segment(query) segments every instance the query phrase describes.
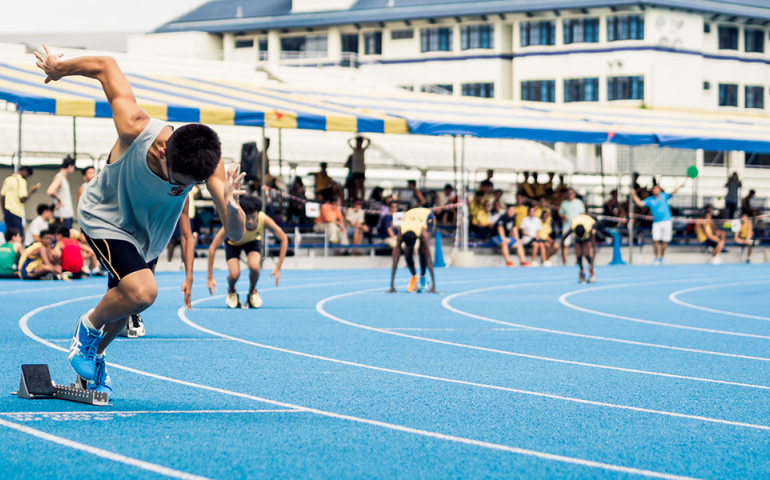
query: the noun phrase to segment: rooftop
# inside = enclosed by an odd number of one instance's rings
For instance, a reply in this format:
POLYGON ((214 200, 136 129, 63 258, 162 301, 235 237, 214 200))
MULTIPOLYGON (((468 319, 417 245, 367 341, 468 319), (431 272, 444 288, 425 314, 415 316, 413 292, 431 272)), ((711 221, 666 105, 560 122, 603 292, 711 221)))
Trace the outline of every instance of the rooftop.
POLYGON ((292 0, 213 0, 158 28, 155 33, 187 31, 230 32, 249 30, 316 27, 357 23, 369 23, 460 16, 487 15, 551 10, 632 6, 655 6, 754 19, 762 21, 770 21, 770 2, 766 0, 537 0, 494 0, 481 2, 464 0, 356 0, 348 9, 297 13, 292 13, 292 0))

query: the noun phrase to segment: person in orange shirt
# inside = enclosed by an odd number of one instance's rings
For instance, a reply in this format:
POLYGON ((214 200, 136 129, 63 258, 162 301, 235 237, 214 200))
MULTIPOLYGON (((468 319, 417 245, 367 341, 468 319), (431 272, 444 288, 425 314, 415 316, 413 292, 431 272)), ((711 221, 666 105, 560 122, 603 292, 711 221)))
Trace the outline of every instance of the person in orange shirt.
POLYGON ((319 233, 327 233, 330 243, 337 244, 348 245, 349 241, 346 230, 344 218, 340 207, 341 202, 338 196, 332 200, 328 200, 320 207, 320 215, 315 219, 314 230, 319 233))

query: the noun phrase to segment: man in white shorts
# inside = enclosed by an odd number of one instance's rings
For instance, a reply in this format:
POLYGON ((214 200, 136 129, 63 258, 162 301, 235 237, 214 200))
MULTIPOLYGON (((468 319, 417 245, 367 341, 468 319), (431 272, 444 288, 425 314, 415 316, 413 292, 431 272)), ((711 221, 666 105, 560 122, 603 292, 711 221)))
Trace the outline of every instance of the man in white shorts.
POLYGON ((671 211, 668 202, 669 198, 686 184, 684 183, 669 193, 662 192, 662 189, 656 184, 651 191, 653 195, 647 198, 643 201, 639 198, 635 190, 631 190, 634 201, 639 208, 649 208, 652 214, 653 218, 652 234, 653 238, 653 246, 655 258, 652 265, 662 265, 665 252, 667 245, 672 239, 673 223, 671 211))

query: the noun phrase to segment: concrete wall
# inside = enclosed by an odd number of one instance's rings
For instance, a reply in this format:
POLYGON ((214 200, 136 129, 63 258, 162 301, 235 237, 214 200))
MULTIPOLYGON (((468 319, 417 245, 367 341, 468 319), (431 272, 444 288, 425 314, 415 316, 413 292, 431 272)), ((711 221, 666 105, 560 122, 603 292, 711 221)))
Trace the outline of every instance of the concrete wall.
POLYGON ((223 59, 223 42, 221 36, 202 32, 182 32, 178 33, 169 33, 134 35, 128 37, 127 53, 138 55, 173 56, 188 58, 219 60, 223 59))
MULTIPOLYGON (((41 203, 52 204, 55 200, 46 194, 46 190, 53 180, 53 178, 59 170, 58 168, 44 168, 36 167, 34 171, 33 175, 26 180, 29 188, 40 182, 40 188, 29 198, 25 204, 25 216, 29 222, 37 216, 36 209, 37 205, 41 203)), ((82 175, 77 171, 68 176, 72 198, 73 205, 76 211, 77 199, 77 193, 82 183, 82 175)), ((9 167, 0 166, 0 185, 9 176, 13 173, 13 169, 9 167)), ((77 211, 74 216, 77 217, 77 211)))

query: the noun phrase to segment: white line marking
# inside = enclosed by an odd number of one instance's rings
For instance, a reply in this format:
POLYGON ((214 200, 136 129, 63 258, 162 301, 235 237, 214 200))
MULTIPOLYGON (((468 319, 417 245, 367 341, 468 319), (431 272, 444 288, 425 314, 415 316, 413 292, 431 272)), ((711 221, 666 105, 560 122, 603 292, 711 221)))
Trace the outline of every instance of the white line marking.
MULTIPOLYGON (((225 341, 225 339, 213 339, 209 338, 203 339, 188 339, 182 338, 178 339, 166 338, 153 338, 143 337, 139 342, 156 341, 183 342, 204 342, 219 341, 217 342, 225 341)), ((113 344, 115 341, 122 342, 136 342, 138 339, 120 338, 121 337, 114 339, 113 344)), ((51 342, 62 343, 68 343, 72 341, 72 339, 47 339, 51 342)))
POLYGON ((81 451, 110 460, 169 477, 185 480, 209 480, 204 477, 183 472, 159 465, 125 456, 120 454, 87 445, 43 432, 26 426, 0 419, 0 425, 50 442, 81 451))
POLYGON ((205 328, 191 321, 186 315, 184 308, 180 308, 177 313, 180 319, 189 326, 203 332, 240 343, 265 349, 303 357, 377 371, 443 382, 484 388, 546 398, 596 406, 669 416, 707 422, 732 425, 770 431, 770 426, 752 424, 677 413, 609 403, 592 401, 571 397, 566 397, 547 393, 524 390, 466 381, 445 378, 368 365, 305 353, 259 343, 228 335, 205 328))
POLYGON ((27 412, 0 412, 0 416, 21 416, 44 415, 113 415, 168 414, 239 414, 262 413, 302 413, 302 410, 290 409, 263 409, 259 410, 251 409, 245 410, 168 410, 150 411, 146 410, 136 411, 111 410, 105 411, 49 411, 27 412))
POLYGON ((411 339, 452 346, 531 359, 610 370, 681 379, 761 389, 770 390, 770 386, 756 385, 710 379, 697 377, 693 377, 610 366, 545 357, 470 345, 424 337, 416 336, 367 326, 347 321, 326 312, 324 305, 328 302, 343 297, 374 291, 370 289, 337 295, 322 300, 315 306, 319 313, 336 322, 363 329, 411 339))
POLYGON ((569 332, 565 331, 542 328, 502 321, 462 311, 450 305, 449 301, 459 296, 495 289, 514 288, 522 286, 526 286, 546 284, 551 285, 550 281, 541 283, 519 284, 492 287, 472 290, 451 295, 442 300, 442 306, 451 311, 472 318, 488 322, 531 330, 561 335, 627 344, 632 345, 664 349, 710 355, 736 358, 763 361, 770 361, 770 358, 743 355, 672 346, 606 337, 569 332))
POLYGON ((520 328, 383 328, 383 330, 394 331, 520 331, 524 329, 520 328))
POLYGON ((597 311, 577 306, 568 302, 566 299, 571 296, 576 294, 608 289, 635 286, 646 283, 663 283, 660 281, 653 282, 631 283, 615 285, 586 288, 566 293, 560 296, 559 302, 568 307, 576 310, 592 314, 634 322, 678 329, 689 330, 722 335, 765 339, 770 340, 770 336, 759 335, 742 333, 725 331, 680 325, 641 319, 619 315, 597 311))
MULTIPOLYGON (((614 465, 513 447, 466 438, 453 436, 399 425, 300 406, 214 387, 194 383, 155 374, 108 362, 111 367, 156 379, 200 389, 269 404, 289 409, 309 412, 321 416, 376 426, 383 428, 462 444, 475 446, 553 461, 593 468, 653 478, 659 478, 669 480, 692 480, 692 477, 681 476, 641 469, 614 465)), ((101 295, 72 299, 40 307, 25 314, 19 321, 19 326, 27 336, 37 342, 59 351, 66 352, 67 350, 43 339, 34 334, 28 327, 28 320, 37 313, 44 310, 79 301, 101 297, 101 295)), ((28 428, 20 425, 16 426, 22 428, 28 428)), ((10 423, 1 419, 0 422, 10 423)))
POLYGON ((675 292, 669 295, 669 300, 675 303, 685 307, 709 312, 737 317, 755 319, 766 321, 770 321, 770 318, 766 317, 752 315, 713 309, 692 304, 681 301, 677 297, 681 294, 706 289, 728 287, 746 285, 761 283, 767 283, 766 279, 761 281, 742 282, 736 283, 710 285, 686 289, 675 292))

